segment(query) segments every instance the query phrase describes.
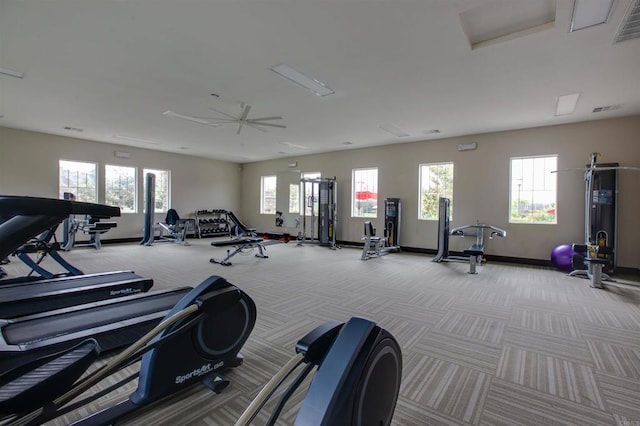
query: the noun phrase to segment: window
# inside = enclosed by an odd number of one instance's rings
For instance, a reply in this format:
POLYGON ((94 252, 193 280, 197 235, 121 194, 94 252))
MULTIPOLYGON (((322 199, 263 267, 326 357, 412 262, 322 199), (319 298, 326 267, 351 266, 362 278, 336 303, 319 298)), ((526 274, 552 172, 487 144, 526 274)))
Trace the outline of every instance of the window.
POLYGON ((170 208, 170 171, 154 169, 143 169, 144 183, 144 202, 146 206, 147 187, 146 189, 147 182, 146 179, 146 175, 150 173, 155 175, 155 207, 154 212, 159 213, 167 212, 170 208))
POLYGON ((97 203, 97 166, 95 163, 77 162, 73 161, 59 160, 59 197, 62 199, 65 192, 73 193, 77 201, 86 202, 97 203))
POLYGON ((105 166, 105 204, 116 206, 121 208, 122 213, 136 213, 137 209, 136 178, 136 169, 132 167, 108 165, 105 166))
POLYGON ((424 220, 437 220, 439 212, 439 197, 449 198, 451 203, 450 216, 451 220, 453 208, 453 187, 454 163, 437 163, 435 164, 424 164, 420 165, 419 207, 418 218, 424 220))
POLYGON ((261 176, 261 195, 260 214, 275 214, 276 210, 276 198, 277 176, 261 176))
POLYGON ((289 184, 289 213, 300 213, 300 184, 289 184))
POLYGON ((556 183, 556 174, 551 172, 557 169, 557 155, 545 156, 519 158, 511 158, 510 179, 510 223, 536 223, 555 224, 557 216, 556 205, 557 188, 556 183))
POLYGON ((360 217, 377 218, 377 213, 378 178, 378 168, 369 168, 367 169, 354 169, 352 175, 352 217, 360 217))

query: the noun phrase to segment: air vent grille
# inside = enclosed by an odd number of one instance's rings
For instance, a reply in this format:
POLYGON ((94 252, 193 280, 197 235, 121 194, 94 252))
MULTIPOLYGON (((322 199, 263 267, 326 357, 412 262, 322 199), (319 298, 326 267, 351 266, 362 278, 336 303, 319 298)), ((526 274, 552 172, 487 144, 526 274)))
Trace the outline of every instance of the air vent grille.
POLYGON ((617 105, 611 105, 599 107, 594 108, 592 112, 595 113, 608 111, 612 110, 616 110, 622 107, 619 104, 617 105))
POLYGON ((632 1, 619 29, 614 42, 616 43, 640 37, 640 0, 632 1))

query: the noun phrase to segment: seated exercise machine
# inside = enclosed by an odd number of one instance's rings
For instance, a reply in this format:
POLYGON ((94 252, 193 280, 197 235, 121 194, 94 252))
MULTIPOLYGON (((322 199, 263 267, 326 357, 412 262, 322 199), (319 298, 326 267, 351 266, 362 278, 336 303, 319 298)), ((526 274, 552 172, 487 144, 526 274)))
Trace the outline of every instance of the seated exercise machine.
MULTIPOLYGON (((117 223, 113 221, 106 222, 101 220, 103 218, 95 218, 90 215, 84 215, 84 219, 79 219, 74 215, 70 215, 63 223, 63 241, 61 246, 64 251, 68 251, 75 247, 93 247, 99 250, 102 246, 100 238, 102 234, 107 232, 111 229, 117 227, 117 223), (89 241, 86 243, 79 243, 75 240, 78 230, 89 236, 89 241)), ((75 201, 75 195, 66 191, 63 195, 63 200, 75 201)))
POLYGON ((209 259, 211 263, 217 263, 227 267, 233 264, 228 260, 239 253, 244 253, 257 248, 258 252, 254 257, 265 258, 269 258, 264 252, 266 249, 263 239, 258 237, 255 228, 249 228, 241 222, 233 212, 228 211, 226 212, 229 223, 234 223, 230 228, 232 235, 232 239, 225 241, 215 241, 210 244, 215 247, 235 247, 234 251, 227 250, 227 256, 221 260, 213 258, 209 259))
POLYGON ((155 174, 149 173, 145 176, 146 182, 145 217, 145 221, 143 231, 143 238, 140 245, 150 246, 157 242, 167 242, 176 243, 185 246, 191 245, 186 240, 187 233, 195 231, 195 219, 180 219, 176 210, 172 208, 168 210, 164 222, 159 222, 155 223, 154 217, 155 213, 155 174), (159 234, 157 240, 155 235, 156 231, 159 234))
POLYGON ((236 426, 248 426, 268 400, 296 369, 305 365, 283 392, 265 425, 274 425, 287 402, 307 376, 317 367, 317 371, 312 380, 295 420, 295 425, 334 425, 339 426, 362 425, 390 425, 399 393, 402 370, 402 356, 400 347, 392 335, 369 320, 353 317, 346 324, 330 321, 318 327, 299 340, 295 348, 296 354, 264 387, 237 421, 236 426))
POLYGON ((88 214, 94 217, 108 218, 120 215, 120 208, 97 204, 45 198, 17 196, 0 196, 0 217, 5 218, 0 224, 0 258, 4 258, 12 253, 30 267, 31 271, 26 277, 14 280, 1 280, 0 284, 13 282, 54 278, 58 276, 81 275, 82 271, 65 261, 58 252, 61 248, 55 237, 55 233, 57 226, 72 214, 88 214), (54 274, 39 265, 47 256, 52 258, 67 271, 60 274, 54 274), (38 255, 35 260, 30 257, 33 253, 38 255), (35 272, 37 276, 31 275, 35 272))
POLYGON ((96 249, 102 249, 101 235, 107 232, 113 228, 117 227, 117 223, 112 221, 107 222, 94 218, 89 215, 85 215, 83 219, 77 219, 75 216, 68 219, 69 223, 65 228, 69 230, 64 233, 65 237, 63 240, 62 248, 64 251, 68 251, 75 247, 92 247, 96 249), (89 237, 89 241, 85 243, 79 243, 76 239, 76 234, 80 231, 89 237))
POLYGON ((158 222, 155 229, 159 231, 159 239, 156 241, 163 242, 171 242, 186 246, 190 245, 186 240, 187 233, 195 231, 195 219, 181 219, 175 209, 169 209, 164 222, 158 222))
POLYGON ((93 373, 79 380, 79 378, 98 356, 103 345, 95 339, 84 339, 62 352, 37 359, 3 375, 0 384, 0 414, 12 417, 11 424, 36 425, 53 419, 100 397, 138 377, 138 386, 128 399, 76 423, 78 425, 104 425, 111 424, 136 410, 194 384, 200 382, 218 394, 230 383, 223 375, 223 371, 242 365, 243 359, 239 352, 251 333, 256 319, 256 309, 253 300, 244 292, 220 277, 212 276, 182 296, 166 314, 161 322, 132 345, 93 373), (79 402, 70 403, 83 393, 116 371, 140 360, 140 371, 79 402))
POLYGON ((617 198, 619 194, 617 182, 617 171, 622 170, 640 171, 640 168, 634 167, 621 166, 617 163, 598 163, 599 153, 595 152, 590 155, 590 162, 584 170, 585 190, 584 233, 584 244, 573 244, 573 250, 580 255, 573 258, 572 264, 573 270, 570 275, 589 279, 591 288, 603 288, 603 281, 613 281, 609 275, 615 273, 616 263, 617 225, 617 198))
POLYGON ((439 204, 438 245, 438 251, 432 262, 439 262, 453 260, 469 261, 469 274, 477 274, 476 266, 482 264, 484 253, 484 233, 486 229, 490 231, 489 240, 495 236, 506 237, 506 231, 495 226, 478 223, 459 227, 449 230, 449 217, 450 199, 439 197, 439 204), (476 242, 462 252, 466 256, 453 256, 449 254, 449 235, 455 235, 463 237, 468 236, 476 237, 476 242), (472 229, 472 233, 467 233, 472 229))
POLYGON ((376 236, 376 229, 369 220, 364 223, 364 235, 362 239, 364 243, 361 260, 367 260, 375 256, 380 256, 392 252, 399 252, 401 249, 399 244, 400 224, 401 206, 400 199, 396 198, 384 199, 385 209, 385 215, 384 224, 385 222, 384 236, 380 237, 376 236))
POLYGON ((602 271, 610 265, 610 260, 605 256, 613 253, 612 248, 605 246, 601 246, 597 244, 572 244, 572 251, 579 254, 573 256, 572 265, 573 270, 568 275, 586 278, 590 280, 592 288, 603 288, 602 281, 615 281, 606 273, 602 271))

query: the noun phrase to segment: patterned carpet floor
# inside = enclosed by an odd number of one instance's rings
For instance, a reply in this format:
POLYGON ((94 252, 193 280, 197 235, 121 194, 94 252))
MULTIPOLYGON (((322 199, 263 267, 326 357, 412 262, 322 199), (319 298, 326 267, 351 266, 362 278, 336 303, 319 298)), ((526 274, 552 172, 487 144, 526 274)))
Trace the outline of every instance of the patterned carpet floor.
MULTIPOLYGON (((432 263, 430 256, 402 253, 361 261, 359 249, 347 248, 335 250, 313 245, 278 244, 267 247, 268 259, 237 255, 227 267, 208 262, 211 257, 223 258, 227 250, 210 246, 211 240, 190 240, 191 246, 164 244, 145 247, 134 244, 106 245, 99 251, 81 247, 63 255, 86 273, 129 269, 155 280, 154 290, 196 285, 210 275, 220 275, 250 294, 257 306, 259 319, 243 351, 245 364, 227 374, 232 384, 218 396, 198 385, 139 412, 123 424, 158 425, 232 425, 262 387, 294 353, 295 342, 306 333, 329 318, 346 322, 352 315, 368 318, 390 331, 400 343, 403 354, 403 378, 393 424, 406 425, 640 425, 640 289, 635 282, 617 282, 602 290, 590 288, 588 281, 543 268, 490 263, 479 268, 479 275, 469 275, 467 263, 432 263)), ((135 382, 51 423, 63 425, 122 400, 136 386, 135 382)), ((285 408, 278 424, 292 424, 305 392, 298 392, 285 408)), ((5 268, 16 276, 25 272, 16 259, 5 268)), ((267 405, 254 424, 265 424, 271 405, 267 405)), ((124 372, 111 377, 94 389, 101 389, 116 381, 124 372)))

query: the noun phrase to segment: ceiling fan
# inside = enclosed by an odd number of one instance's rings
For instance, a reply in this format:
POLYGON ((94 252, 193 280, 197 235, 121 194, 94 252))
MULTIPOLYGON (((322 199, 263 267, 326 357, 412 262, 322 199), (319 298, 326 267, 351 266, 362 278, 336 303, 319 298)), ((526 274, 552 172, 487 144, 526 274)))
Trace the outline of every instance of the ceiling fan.
POLYGON ((241 114, 238 116, 234 116, 210 107, 208 108, 224 117, 196 117, 180 114, 170 110, 164 112, 163 115, 170 117, 177 118, 213 127, 219 127, 228 124, 237 124, 237 129, 236 134, 240 134, 243 126, 247 126, 263 132, 267 131, 259 126, 275 127, 280 128, 286 128, 286 125, 271 123, 265 121, 279 120, 283 117, 277 116, 254 118, 248 118, 251 107, 250 105, 241 103, 241 114))

